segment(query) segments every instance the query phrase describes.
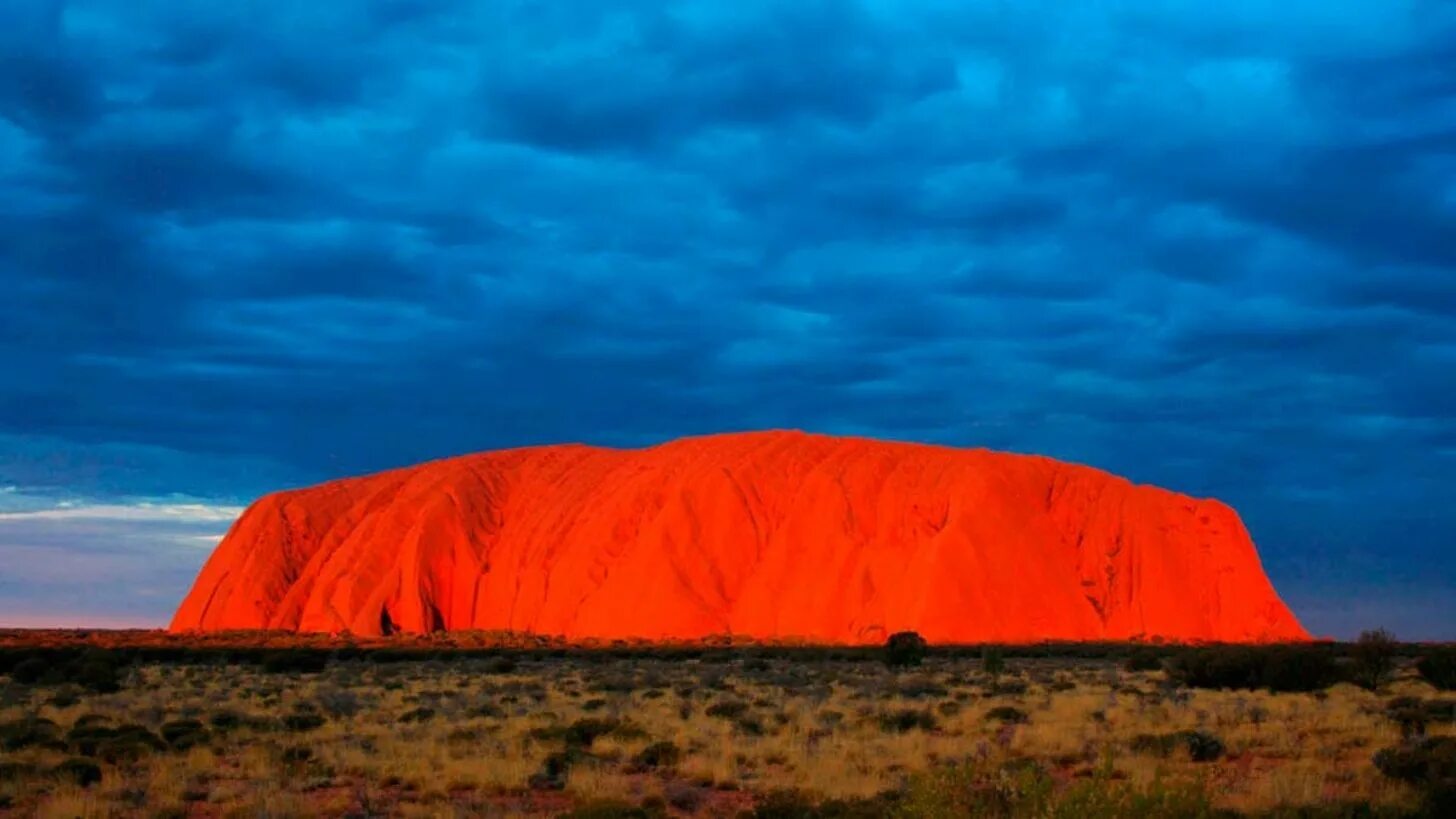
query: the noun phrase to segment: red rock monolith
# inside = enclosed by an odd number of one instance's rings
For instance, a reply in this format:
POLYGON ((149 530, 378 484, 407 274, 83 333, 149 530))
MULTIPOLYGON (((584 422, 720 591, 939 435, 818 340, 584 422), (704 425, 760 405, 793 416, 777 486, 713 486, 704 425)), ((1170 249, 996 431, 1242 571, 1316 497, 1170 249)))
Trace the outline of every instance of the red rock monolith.
POLYGON ((716 635, 868 644, 907 629, 938 643, 1151 639, 1250 642, 1309 639, 1265 575, 1246 529, 1231 508, 1043 457, 792 432, 760 432, 687 438, 640 450, 558 445, 479 453, 265 496, 249 507, 212 554, 172 621, 171 630, 272 629, 363 634, 467 629, 500 630, 585 638, 690 639, 716 635))

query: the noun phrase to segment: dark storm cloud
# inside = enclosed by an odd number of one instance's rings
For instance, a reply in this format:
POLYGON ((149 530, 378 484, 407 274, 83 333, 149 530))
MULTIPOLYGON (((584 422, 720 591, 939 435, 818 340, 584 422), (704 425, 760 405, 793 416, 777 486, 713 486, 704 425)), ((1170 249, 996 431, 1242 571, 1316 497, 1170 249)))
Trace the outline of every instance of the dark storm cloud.
POLYGON ((607 14, 582 26, 565 26, 575 37, 562 41, 564 20, 551 13, 512 18, 521 33, 486 61, 480 87, 485 102, 481 126, 487 136, 497 135, 563 150, 671 151, 671 143, 707 129, 775 127, 810 120, 854 126, 867 123, 886 109, 954 85, 953 67, 946 53, 918 55, 895 47, 895 32, 858 5, 809 1, 771 10, 706 6, 663 12, 642 5, 633 13, 607 14))
MULTIPOLYGON (((1030 3, 435 4, 399 1, 357 10, 335 3, 200 8, 141 2, 17 3, 0 12, 0 419, 0 511, 67 501, 107 509, 179 493, 226 506, 276 487, 475 449, 570 440, 636 446, 687 433, 778 426, 1044 452, 1230 502, 1244 513, 1276 582, 1319 629, 1347 633, 1359 625, 1317 600, 1345 593, 1411 636, 1440 632, 1401 600, 1435 599, 1456 582, 1444 496, 1456 474, 1456 52, 1456 12, 1440 2, 1146 4, 1117 9, 1030 3)), ((0 548, 90 553, 91 533, 30 516, 0 527, 0 548)), ((174 549, 176 532, 148 519, 128 521, 121 564, 144 552, 145 529, 189 571, 204 550, 174 549)), ((25 592, 4 587, 0 615, 26 608, 25 592)))

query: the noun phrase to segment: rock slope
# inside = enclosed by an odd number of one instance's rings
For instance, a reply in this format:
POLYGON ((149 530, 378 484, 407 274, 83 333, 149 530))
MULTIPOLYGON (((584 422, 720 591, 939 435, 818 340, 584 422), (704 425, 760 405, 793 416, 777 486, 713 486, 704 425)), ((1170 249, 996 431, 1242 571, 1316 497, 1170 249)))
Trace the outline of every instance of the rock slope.
POLYGON ((243 514, 211 556, 171 623, 173 631, 259 629, 366 634, 466 629, 503 630, 585 638, 687 639, 718 635, 844 643, 877 642, 899 630, 915 630, 933 642, 1162 639, 1229 641, 1308 640, 1308 636, 1268 582, 1248 534, 1233 509, 1043 457, 791 432, 760 432, 689 438, 635 451, 564 444, 481 453, 264 496, 243 514))

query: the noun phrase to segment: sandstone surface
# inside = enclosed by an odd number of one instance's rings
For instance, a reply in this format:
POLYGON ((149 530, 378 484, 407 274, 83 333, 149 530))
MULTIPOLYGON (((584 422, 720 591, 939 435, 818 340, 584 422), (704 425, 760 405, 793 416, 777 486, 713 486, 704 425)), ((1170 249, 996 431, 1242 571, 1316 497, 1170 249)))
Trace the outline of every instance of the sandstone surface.
POLYGON ((1217 501, 1197 499, 1046 457, 779 431, 686 438, 641 450, 555 445, 474 454, 267 495, 248 507, 209 559, 172 621, 173 631, 259 629, 366 634, 480 629, 590 638, 690 639, 717 635, 843 643, 881 642, 889 633, 911 629, 938 643, 1151 639, 1253 642, 1309 639, 1265 575, 1251 539, 1234 510, 1217 501))

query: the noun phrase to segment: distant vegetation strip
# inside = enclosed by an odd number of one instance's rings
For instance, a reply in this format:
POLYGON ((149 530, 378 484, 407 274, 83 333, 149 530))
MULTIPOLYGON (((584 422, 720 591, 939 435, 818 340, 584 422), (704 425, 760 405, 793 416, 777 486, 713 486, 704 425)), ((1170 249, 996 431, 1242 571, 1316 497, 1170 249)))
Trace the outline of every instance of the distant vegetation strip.
POLYGON ((1414 660, 1421 675, 1440 690, 1456 689, 1456 644, 1399 643, 1383 631, 1367 632, 1358 641, 1251 645, 1227 644, 1190 645, 1113 642, 957 645, 930 645, 911 632, 894 635, 882 646, 782 644, 645 643, 567 644, 529 635, 478 635, 447 633, 352 641, 348 638, 257 632, 215 634, 192 640, 163 632, 53 631, 0 631, 0 673, 49 682, 73 681, 87 686, 86 677, 106 676, 95 669, 148 663, 257 665, 266 671, 317 673, 333 662, 363 661, 382 663, 495 659, 508 663, 518 659, 571 657, 589 662, 641 658, 728 662, 749 659, 801 661, 806 663, 884 661, 891 665, 918 665, 924 657, 951 660, 980 659, 989 671, 1005 657, 1026 660, 1112 660, 1131 670, 1166 670, 1171 680, 1191 688, 1265 690, 1276 692, 1318 691, 1342 681, 1377 688, 1398 659, 1414 660))

